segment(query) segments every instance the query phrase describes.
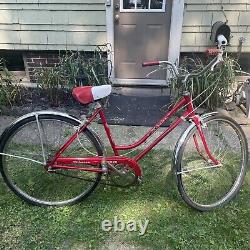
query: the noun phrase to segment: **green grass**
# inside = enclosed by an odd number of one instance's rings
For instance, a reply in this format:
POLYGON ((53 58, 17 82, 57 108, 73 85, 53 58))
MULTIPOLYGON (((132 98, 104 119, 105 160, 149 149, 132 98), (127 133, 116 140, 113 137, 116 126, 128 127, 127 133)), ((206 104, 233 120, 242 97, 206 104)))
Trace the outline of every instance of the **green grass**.
POLYGON ((250 249, 250 228, 249 224, 250 212, 250 173, 247 174, 245 183, 238 196, 226 206, 217 210, 207 213, 197 212, 186 205, 180 198, 170 172, 171 164, 171 152, 159 151, 154 151, 150 155, 140 162, 144 172, 143 182, 137 191, 135 188, 125 190, 112 187, 104 187, 100 185, 88 199, 74 206, 57 208, 48 208, 31 206, 21 200, 12 193, 0 178, 0 249, 130 249, 134 247, 142 249, 250 249), (132 219, 139 220, 149 219, 148 230, 144 236, 138 236, 138 232, 105 232, 101 230, 101 222, 105 219, 114 220, 115 215, 126 222, 132 219))

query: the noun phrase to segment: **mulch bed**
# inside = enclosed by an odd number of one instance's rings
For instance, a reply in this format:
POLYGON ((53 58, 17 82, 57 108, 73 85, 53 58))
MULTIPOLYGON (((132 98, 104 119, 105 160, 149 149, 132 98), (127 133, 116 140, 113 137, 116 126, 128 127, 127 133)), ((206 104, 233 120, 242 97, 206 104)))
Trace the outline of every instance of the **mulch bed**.
POLYGON ((79 104, 74 99, 70 93, 64 93, 61 101, 56 105, 50 102, 48 97, 46 91, 41 89, 35 88, 31 88, 22 90, 22 100, 19 101, 18 104, 11 106, 13 107, 7 106, 0 106, 1 115, 7 115, 14 116, 18 117, 26 114, 31 112, 45 110, 54 110, 62 112, 66 112, 77 117, 80 117, 80 115, 86 113, 87 107, 79 104))

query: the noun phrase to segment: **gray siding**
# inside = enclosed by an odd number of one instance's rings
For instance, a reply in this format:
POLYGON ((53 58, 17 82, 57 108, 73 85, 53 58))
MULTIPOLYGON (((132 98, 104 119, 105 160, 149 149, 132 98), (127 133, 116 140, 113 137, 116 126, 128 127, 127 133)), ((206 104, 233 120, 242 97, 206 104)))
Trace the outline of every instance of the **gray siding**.
POLYGON ((231 40, 231 47, 228 49, 233 52, 236 52, 239 44, 239 38, 243 37, 247 39, 243 45, 243 52, 250 52, 250 0, 203 0, 205 1, 197 0, 186 0, 185 2, 186 4, 184 16, 183 32, 182 36, 181 51, 185 52, 196 51, 204 51, 207 47, 212 45, 210 38, 211 26, 214 22, 219 21, 224 21, 226 20, 222 10, 222 5, 225 12, 225 14, 228 20, 228 23, 231 28, 233 36, 231 40))
POLYGON ((92 50, 97 44, 102 44, 106 42, 106 21, 104 0, 0 0, 0 49, 35 50, 50 50, 79 49, 92 50))
MULTIPOLYGON (((92 50, 96 45, 106 43, 106 33, 105 0, 0 0, 0 49, 35 50, 50 50, 79 49, 92 50)), ((243 46, 243 52, 250 52, 250 0, 185 0, 186 5, 185 9, 183 30, 181 47, 181 51, 204 51, 207 47, 212 45, 210 41, 210 35, 211 25, 215 22, 220 20, 224 21, 225 17, 221 9, 221 3, 223 3, 223 7, 231 28, 233 37, 231 41, 230 51, 236 51, 239 43, 239 38, 243 37, 247 39, 243 46)))

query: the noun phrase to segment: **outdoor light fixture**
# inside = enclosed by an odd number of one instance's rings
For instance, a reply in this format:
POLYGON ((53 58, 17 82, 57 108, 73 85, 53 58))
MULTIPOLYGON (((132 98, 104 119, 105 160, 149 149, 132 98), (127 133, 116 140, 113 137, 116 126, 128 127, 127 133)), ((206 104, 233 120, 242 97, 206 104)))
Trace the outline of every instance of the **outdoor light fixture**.
POLYGON ((217 44, 218 46, 219 47, 228 45, 229 42, 231 37, 231 30, 229 26, 224 22, 220 21, 219 21, 215 23, 214 23, 212 27, 211 34, 211 38, 210 38, 212 42, 217 44))

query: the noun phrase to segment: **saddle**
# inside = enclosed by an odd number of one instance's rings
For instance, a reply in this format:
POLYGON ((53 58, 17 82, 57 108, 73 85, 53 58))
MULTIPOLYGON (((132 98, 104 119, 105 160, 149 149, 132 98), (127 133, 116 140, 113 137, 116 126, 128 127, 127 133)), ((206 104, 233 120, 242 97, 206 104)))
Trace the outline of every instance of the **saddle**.
POLYGON ((99 86, 91 86, 77 87, 73 88, 72 94, 75 99, 82 104, 88 104, 106 97, 110 95, 112 89, 111 85, 103 85, 99 86))

